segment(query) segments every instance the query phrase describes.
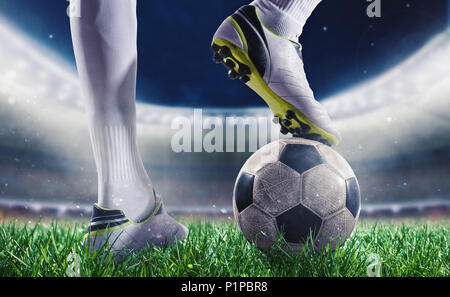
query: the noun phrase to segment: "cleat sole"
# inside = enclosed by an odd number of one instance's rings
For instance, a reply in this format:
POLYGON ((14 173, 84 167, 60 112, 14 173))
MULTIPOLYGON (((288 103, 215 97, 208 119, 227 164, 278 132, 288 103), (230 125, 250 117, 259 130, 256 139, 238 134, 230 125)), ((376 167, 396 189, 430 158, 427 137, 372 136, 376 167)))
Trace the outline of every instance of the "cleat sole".
POLYGON ((211 50, 214 52, 213 57, 214 62, 219 55, 222 59, 218 62, 223 64, 229 71, 229 77, 233 80, 238 78, 259 95, 267 104, 272 111, 279 124, 281 125, 281 133, 285 134, 290 133, 295 137, 300 137, 315 140, 323 143, 327 145, 336 145, 339 141, 337 137, 327 132, 316 125, 297 108, 283 99, 270 89, 261 76, 245 50, 224 39, 219 38, 212 41, 211 50))

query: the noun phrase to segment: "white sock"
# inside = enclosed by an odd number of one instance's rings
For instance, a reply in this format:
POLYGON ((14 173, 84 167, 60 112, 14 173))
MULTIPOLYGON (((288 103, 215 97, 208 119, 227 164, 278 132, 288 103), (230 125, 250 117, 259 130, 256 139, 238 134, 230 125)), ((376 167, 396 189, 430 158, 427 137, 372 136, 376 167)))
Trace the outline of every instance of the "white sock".
POLYGON ((322 0, 256 0, 250 3, 258 8, 258 15, 264 25, 278 35, 291 39, 296 40, 301 34, 306 21, 310 16, 315 8, 322 0))
POLYGON ((136 137, 136 106, 135 102, 137 59, 137 35, 136 0, 71 0, 71 11, 77 11, 79 15, 71 15, 71 30, 79 77, 85 101, 93 150, 98 174, 98 204, 103 207, 123 210, 128 217, 134 221, 142 221, 154 210, 155 200, 152 183, 146 172, 137 148, 136 137))

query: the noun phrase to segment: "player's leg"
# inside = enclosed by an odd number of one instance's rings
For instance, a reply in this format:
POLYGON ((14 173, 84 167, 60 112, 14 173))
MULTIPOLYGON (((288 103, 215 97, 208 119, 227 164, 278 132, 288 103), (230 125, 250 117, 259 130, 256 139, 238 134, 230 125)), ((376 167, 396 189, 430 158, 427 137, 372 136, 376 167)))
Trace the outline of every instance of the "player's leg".
POLYGON ((136 0, 71 0, 71 11, 78 12, 70 18, 72 36, 79 77, 85 102, 93 150, 98 173, 98 204, 94 206, 94 212, 90 230, 99 233, 107 227, 124 228, 125 234, 120 238, 122 242, 132 240, 136 242, 148 240, 152 243, 164 240, 164 237, 175 235, 180 238, 186 235, 186 229, 165 214, 160 200, 156 196, 152 183, 145 170, 136 144, 136 107, 135 100, 137 57, 137 33, 136 0), (147 227, 143 233, 139 230, 151 220, 152 228, 147 227), (157 240, 152 240, 151 236, 159 236, 157 240))
POLYGON ((223 63, 229 70, 229 78, 234 79, 238 78, 254 90, 264 99, 271 109, 282 127, 281 132, 285 134, 289 132, 296 136, 317 140, 330 145, 336 145, 340 139, 340 135, 333 126, 327 112, 320 103, 316 101, 305 75, 301 53, 301 46, 298 42, 298 38, 302 32, 304 24, 321 0, 255 0, 249 5, 241 7, 238 11, 223 22, 213 37, 212 48, 214 52, 214 60, 219 63, 223 63))

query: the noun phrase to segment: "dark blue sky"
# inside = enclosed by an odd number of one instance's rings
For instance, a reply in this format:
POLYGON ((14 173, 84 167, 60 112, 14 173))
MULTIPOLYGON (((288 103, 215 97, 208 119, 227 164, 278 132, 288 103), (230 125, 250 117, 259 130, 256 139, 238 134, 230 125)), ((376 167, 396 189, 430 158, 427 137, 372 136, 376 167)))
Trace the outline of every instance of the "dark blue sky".
MULTIPOLYGON (((318 7, 306 25, 301 39, 307 75, 317 98, 322 99, 391 68, 416 50, 434 35, 448 26, 447 0, 382 0, 382 18, 369 19, 366 14, 367 0, 324 0, 318 7)), ((152 103, 171 105, 232 107, 237 106, 262 106, 263 102, 250 90, 237 81, 229 81, 223 67, 212 63, 210 48, 211 37, 222 20, 246 2, 235 0, 184 0, 158 1, 138 0, 139 34, 139 52, 138 97, 152 103)), ((68 1, 60 0, 1 0, 0 12, 23 30, 59 53, 74 64, 68 19, 65 13, 68 1)))

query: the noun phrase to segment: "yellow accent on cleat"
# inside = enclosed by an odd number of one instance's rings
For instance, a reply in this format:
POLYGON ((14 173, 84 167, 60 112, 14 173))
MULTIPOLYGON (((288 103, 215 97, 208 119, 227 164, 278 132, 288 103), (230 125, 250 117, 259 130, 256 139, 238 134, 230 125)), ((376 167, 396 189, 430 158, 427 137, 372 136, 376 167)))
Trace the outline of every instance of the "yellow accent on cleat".
MULTIPOLYGON (((140 225, 144 224, 148 222, 155 217, 158 212, 162 206, 163 204, 162 200, 160 200, 153 211, 148 218, 141 222, 135 222, 130 219, 124 214, 125 218, 129 221, 128 222, 121 225, 110 228, 103 229, 90 232, 84 235, 83 240, 87 239, 87 237, 92 236, 96 236, 102 234, 106 232, 112 232, 116 230, 119 230, 126 227, 127 226, 132 224, 135 225, 140 225)), ((101 209, 110 211, 113 210, 118 210, 122 211, 119 209, 110 209, 102 207, 97 204, 95 205, 101 209)))

